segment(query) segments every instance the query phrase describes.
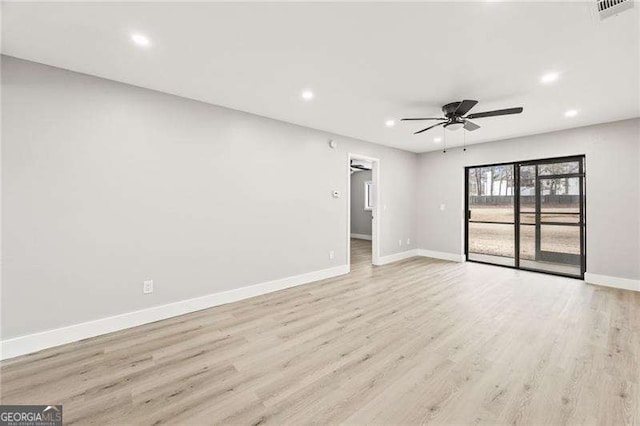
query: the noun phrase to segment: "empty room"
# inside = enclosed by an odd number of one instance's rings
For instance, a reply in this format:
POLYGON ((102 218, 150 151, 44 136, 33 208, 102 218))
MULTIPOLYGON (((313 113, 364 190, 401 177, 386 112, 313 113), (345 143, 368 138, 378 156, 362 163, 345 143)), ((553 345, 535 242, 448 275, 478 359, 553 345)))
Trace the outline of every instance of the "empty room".
POLYGON ((0 425, 360 425, 640 425, 640 5, 634 0, 580 0, 576 1, 356 2, 110 2, 2 1, 0 70, 1 148, 0 425))

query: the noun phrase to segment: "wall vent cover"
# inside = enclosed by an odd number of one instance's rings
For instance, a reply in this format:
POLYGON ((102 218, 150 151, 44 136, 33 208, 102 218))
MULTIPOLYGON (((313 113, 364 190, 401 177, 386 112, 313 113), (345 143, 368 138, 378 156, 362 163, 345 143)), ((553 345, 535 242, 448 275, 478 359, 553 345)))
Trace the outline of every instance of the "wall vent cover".
POLYGON ((635 0, 596 0, 597 4, 598 12, 601 20, 612 16, 617 14, 621 12, 632 8, 635 0))

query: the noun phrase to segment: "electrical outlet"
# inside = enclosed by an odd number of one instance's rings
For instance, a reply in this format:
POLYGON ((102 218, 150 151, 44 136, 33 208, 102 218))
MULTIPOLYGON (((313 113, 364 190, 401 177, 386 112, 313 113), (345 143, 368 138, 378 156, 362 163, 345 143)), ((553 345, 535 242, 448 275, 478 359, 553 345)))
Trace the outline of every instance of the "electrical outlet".
POLYGON ((407 243, 405 244, 410 245, 411 243, 411 239, 409 238, 407 238, 407 243))
POLYGON ((402 244, 402 240, 400 240, 402 239, 398 240, 398 245, 401 246, 402 244))
POLYGON ((153 292, 153 280, 145 280, 143 283, 143 292, 144 294, 148 294, 153 292))
POLYGON ((329 252, 329 259, 334 259, 334 251, 332 250, 330 251, 329 252))

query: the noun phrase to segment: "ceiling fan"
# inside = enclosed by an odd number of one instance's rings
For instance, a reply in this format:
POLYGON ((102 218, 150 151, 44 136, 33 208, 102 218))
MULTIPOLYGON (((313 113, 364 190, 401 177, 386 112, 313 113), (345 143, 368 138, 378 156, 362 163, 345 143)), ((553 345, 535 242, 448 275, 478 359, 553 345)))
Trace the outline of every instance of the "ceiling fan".
POLYGON ((468 120, 472 119, 498 116, 505 115, 518 114, 524 111, 522 107, 503 109, 469 114, 465 116, 479 101, 473 100, 464 100, 460 102, 454 102, 446 104, 441 108, 446 118, 404 118, 400 121, 439 120, 440 122, 414 133, 418 134, 442 125, 449 130, 457 130, 464 127, 465 130, 472 131, 479 129, 481 127, 468 120))
POLYGON ((372 169, 371 165, 365 162, 360 161, 352 159, 350 163, 351 173, 353 174, 354 172, 361 171, 365 171, 372 170, 372 169))

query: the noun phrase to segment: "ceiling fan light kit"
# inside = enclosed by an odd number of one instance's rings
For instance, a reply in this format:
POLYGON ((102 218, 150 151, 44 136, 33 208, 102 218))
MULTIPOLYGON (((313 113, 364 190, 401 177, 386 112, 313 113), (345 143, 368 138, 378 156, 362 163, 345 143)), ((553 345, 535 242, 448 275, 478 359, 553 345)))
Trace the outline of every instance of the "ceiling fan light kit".
POLYGON ((447 130, 454 131, 458 130, 464 127, 464 124, 465 123, 456 121, 448 124, 445 124, 444 126, 447 130))

